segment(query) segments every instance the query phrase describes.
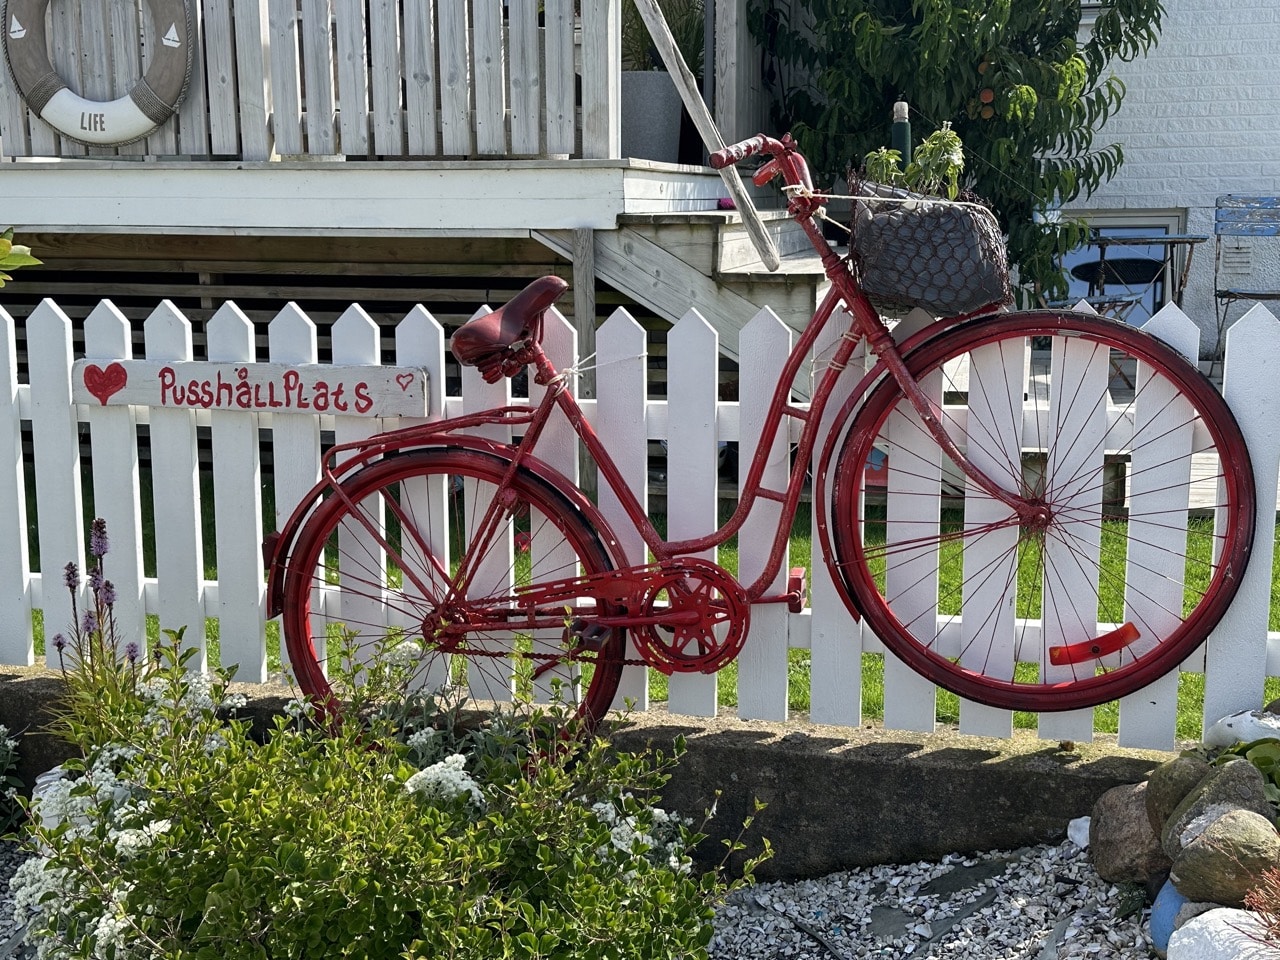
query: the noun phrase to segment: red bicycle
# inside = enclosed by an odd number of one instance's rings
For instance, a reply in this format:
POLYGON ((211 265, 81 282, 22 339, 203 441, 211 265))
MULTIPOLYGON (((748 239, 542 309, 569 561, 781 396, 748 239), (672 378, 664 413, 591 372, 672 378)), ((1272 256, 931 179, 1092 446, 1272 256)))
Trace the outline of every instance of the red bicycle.
POLYGON ((944 318, 898 343, 864 293, 848 260, 835 254, 814 222, 825 197, 814 192, 805 160, 791 140, 757 136, 712 156, 719 167, 761 152, 769 157, 754 176, 758 185, 780 176, 788 187, 789 212, 809 235, 832 285, 786 362, 736 508, 718 532, 695 539, 667 541, 658 533, 540 344, 543 315, 567 285, 555 276, 536 280, 501 308, 458 329, 450 349, 492 382, 531 368, 542 399, 382 434, 331 450, 322 480, 268 543, 269 609, 280 615, 291 663, 304 692, 325 703, 333 696, 325 672, 326 646, 339 633, 408 653, 423 687, 490 707, 561 697, 590 726, 611 709, 624 665, 645 664, 664 672, 717 670, 735 658, 746 639, 752 603, 804 604, 800 580, 771 593, 815 451, 812 487, 822 556, 854 617, 863 617, 889 650, 934 683, 974 701, 1005 708, 1052 712, 1091 706, 1132 692, 1172 669, 1203 641, 1227 609, 1249 556, 1256 508, 1248 452, 1233 416, 1213 385, 1169 345, 1123 322, 1055 309, 944 318), (601 512, 573 483, 537 455, 539 438, 556 409, 567 418, 654 558, 626 556, 601 512), (754 582, 743 583, 714 562, 694 557, 734 536, 760 498, 783 504, 768 562, 754 582), (823 328, 838 315, 846 325, 805 407, 792 402, 790 388, 823 328), (801 424, 786 489, 762 489, 766 449, 790 419, 801 424), (827 404, 863 342, 874 360, 832 417, 827 404), (494 425, 520 438, 503 443, 474 433, 494 425))

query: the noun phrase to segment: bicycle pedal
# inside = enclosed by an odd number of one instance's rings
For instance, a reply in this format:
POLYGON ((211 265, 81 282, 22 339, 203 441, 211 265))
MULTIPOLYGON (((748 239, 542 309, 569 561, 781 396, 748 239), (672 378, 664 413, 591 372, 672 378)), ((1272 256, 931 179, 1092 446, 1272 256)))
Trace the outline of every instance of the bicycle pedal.
POLYGON ((573 619, 566 628, 566 640, 572 639, 577 642, 571 644, 573 649, 588 649, 598 651, 609 638, 612 632, 611 628, 581 619, 573 619))

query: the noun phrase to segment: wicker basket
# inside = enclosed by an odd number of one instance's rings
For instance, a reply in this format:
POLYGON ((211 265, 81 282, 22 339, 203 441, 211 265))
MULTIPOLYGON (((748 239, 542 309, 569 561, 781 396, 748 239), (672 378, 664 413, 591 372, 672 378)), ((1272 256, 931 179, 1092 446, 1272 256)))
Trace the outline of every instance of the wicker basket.
POLYGON ((862 288, 882 313, 902 313, 918 306, 937 316, 952 316, 974 312, 988 305, 1007 303, 1011 298, 1006 251, 997 219, 989 210, 975 203, 951 203, 882 184, 864 181, 854 182, 854 195, 869 198, 853 200, 850 255, 862 288))

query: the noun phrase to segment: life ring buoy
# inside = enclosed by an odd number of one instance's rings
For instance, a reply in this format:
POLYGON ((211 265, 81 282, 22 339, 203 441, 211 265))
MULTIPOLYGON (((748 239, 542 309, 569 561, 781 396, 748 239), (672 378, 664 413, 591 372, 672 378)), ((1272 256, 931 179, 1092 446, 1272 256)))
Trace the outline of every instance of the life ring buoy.
POLYGON ((48 59, 45 20, 50 0, 5 0, 3 21, 5 58, 12 78, 31 110, 63 135, 75 141, 96 145, 121 145, 142 139, 170 119, 185 95, 192 68, 192 56, 190 11, 186 0, 147 0, 160 36, 151 46, 150 62, 145 73, 124 96, 111 101, 92 101, 73 93, 55 71, 48 59))

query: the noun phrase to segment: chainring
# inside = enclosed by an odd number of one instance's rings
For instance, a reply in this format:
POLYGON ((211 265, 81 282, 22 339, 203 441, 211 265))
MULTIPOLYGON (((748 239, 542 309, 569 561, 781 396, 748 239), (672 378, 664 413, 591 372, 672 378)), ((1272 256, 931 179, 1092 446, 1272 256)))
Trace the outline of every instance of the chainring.
POLYGON ((664 673, 714 673, 737 657, 744 645, 750 618, 750 604, 744 589, 735 578, 718 565, 700 558, 686 557, 659 563, 657 573, 648 581, 640 612, 649 622, 633 628, 632 634, 637 648, 647 663, 664 673))

